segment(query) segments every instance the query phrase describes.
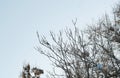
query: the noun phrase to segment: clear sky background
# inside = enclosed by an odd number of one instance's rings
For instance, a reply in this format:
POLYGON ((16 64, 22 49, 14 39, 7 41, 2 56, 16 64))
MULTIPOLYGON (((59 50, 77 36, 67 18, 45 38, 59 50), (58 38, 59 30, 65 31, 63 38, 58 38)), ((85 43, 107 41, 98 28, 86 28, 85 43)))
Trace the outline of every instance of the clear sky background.
MULTIPOLYGON (((71 28, 72 26, 72 20, 76 18, 78 19, 78 24, 79 28, 83 29, 86 25, 91 23, 95 20, 96 20, 100 17, 106 12, 107 13, 112 13, 112 7, 119 1, 117 0, 0 0, 0 67, 1 71, 0 72, 1 78, 17 78, 22 70, 22 66, 27 63, 29 63, 33 66, 37 66, 45 70, 45 73, 47 73, 46 71, 51 69, 47 58, 39 54, 34 48, 34 46, 35 48, 38 44, 39 46, 36 34, 37 29, 39 31, 40 35, 44 35, 48 37, 49 35, 49 31, 51 30, 55 32, 55 33, 59 30, 64 29, 66 26, 71 28)), ((46 78, 45 76, 46 74, 41 77, 42 78, 46 78)))

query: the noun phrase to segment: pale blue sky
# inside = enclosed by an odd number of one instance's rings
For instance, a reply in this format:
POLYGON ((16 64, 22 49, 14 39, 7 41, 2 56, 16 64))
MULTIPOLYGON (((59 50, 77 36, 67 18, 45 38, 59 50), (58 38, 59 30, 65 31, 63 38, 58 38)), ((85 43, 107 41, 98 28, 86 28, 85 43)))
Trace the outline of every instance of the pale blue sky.
MULTIPOLYGON (((83 28, 88 24, 92 22, 92 20, 97 20, 97 18, 101 17, 105 12, 110 13, 111 13, 112 8, 117 1, 118 3, 118 0, 0 0, 0 69, 2 69, 2 71, 0 71, 1 75, 1 78, 17 78, 22 70, 22 66, 26 63, 30 63, 31 65, 40 67, 46 71, 47 70, 49 70, 49 63, 45 57, 40 55, 37 51, 34 50, 34 47, 38 45, 38 43, 36 35, 36 30, 38 30, 41 36, 42 35, 49 36, 49 31, 51 30, 55 32, 56 32, 61 29, 63 29, 67 26, 68 27, 72 27, 72 19, 78 18, 78 24, 79 28, 83 28)), ((44 74, 42 77, 42 78, 46 78, 44 74)))

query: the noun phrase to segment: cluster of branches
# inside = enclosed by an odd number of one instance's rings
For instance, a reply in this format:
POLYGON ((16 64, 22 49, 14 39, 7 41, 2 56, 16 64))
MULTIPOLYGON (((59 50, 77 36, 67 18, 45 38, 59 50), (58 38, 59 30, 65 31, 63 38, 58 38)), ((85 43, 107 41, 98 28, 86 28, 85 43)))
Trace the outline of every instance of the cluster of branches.
POLYGON ((40 75, 44 73, 43 70, 36 67, 30 68, 30 65, 29 64, 25 66, 23 66, 23 70, 21 74, 20 78, 40 78, 40 75))
POLYGON ((76 22, 77 21, 73 21, 74 29, 67 29, 63 32, 60 31, 58 35, 57 35, 52 32, 50 32, 50 35, 53 41, 53 42, 50 43, 44 36, 40 37, 38 32, 37 31, 37 36, 40 44, 46 48, 48 50, 42 50, 41 47, 36 48, 40 53, 48 57, 55 67, 57 67, 63 70, 64 72, 64 74, 63 75, 59 75, 55 74, 54 77, 55 78, 58 76, 63 78, 97 78, 101 77, 106 78, 110 78, 114 77, 115 78, 120 77, 120 59, 117 58, 115 54, 116 52, 119 53, 120 53, 119 49, 120 41, 120 5, 116 5, 118 6, 114 9, 113 16, 114 14, 114 18, 112 21, 107 14, 100 20, 95 24, 91 26, 89 26, 87 30, 83 31, 80 31, 78 27, 77 29, 76 22))

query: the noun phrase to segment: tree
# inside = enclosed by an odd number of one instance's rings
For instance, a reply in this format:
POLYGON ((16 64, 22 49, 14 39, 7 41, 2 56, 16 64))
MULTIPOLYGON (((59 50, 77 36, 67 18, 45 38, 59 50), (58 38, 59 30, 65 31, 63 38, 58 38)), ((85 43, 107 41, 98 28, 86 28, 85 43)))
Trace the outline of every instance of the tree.
POLYGON ((74 21, 73 20, 74 29, 67 29, 63 32, 59 31, 59 35, 56 35, 52 32, 50 32, 50 36, 51 36, 53 42, 50 43, 46 38, 47 37, 40 37, 38 32, 37 31, 37 36, 40 44, 46 48, 47 48, 47 52, 46 49, 42 51, 41 47, 37 47, 36 49, 42 54, 48 57, 55 67, 57 67, 63 70, 64 72, 64 74, 63 75, 59 75, 55 74, 53 75, 55 78, 59 76, 59 77, 61 76, 67 78, 99 78, 100 76, 104 78, 112 78, 112 77, 116 78, 120 77, 120 59, 117 58, 115 54, 115 52, 119 52, 120 53, 119 49, 120 45, 120 6, 119 3, 113 11, 114 19, 110 19, 110 18, 106 13, 105 16, 103 18, 98 21, 98 23, 88 27, 88 29, 84 31, 80 31, 78 27, 77 29, 76 23, 78 22, 74 21))
MULTIPOLYGON (((59 78, 57 77, 66 78, 101 78, 99 77, 106 78, 119 78, 120 76, 120 59, 117 57, 116 52, 120 54, 120 10, 120 4, 118 4, 113 10, 113 18, 115 19, 110 19, 110 18, 107 14, 95 24, 88 26, 88 29, 83 31, 80 31, 79 28, 78 29, 76 25, 77 21, 72 21, 74 26, 74 30, 68 28, 63 31, 65 32, 59 31, 59 35, 57 35, 52 32, 50 32, 50 35, 53 42, 47 40, 45 36, 40 37, 38 32, 37 31, 37 36, 40 44, 46 48, 41 48, 41 46, 37 47, 36 50, 37 50, 42 54, 48 57, 55 67, 62 69, 65 72, 61 75, 55 73, 57 72, 54 72, 50 78, 59 78)), ((43 70, 40 69, 36 67, 33 67, 32 70, 29 64, 25 66, 23 66, 23 70, 21 74, 21 78, 40 78, 40 75, 43 74, 43 70)))
POLYGON ((23 70, 21 74, 20 78, 40 78, 40 75, 44 73, 43 70, 36 67, 34 67, 31 69, 29 64, 25 66, 24 65, 23 70))

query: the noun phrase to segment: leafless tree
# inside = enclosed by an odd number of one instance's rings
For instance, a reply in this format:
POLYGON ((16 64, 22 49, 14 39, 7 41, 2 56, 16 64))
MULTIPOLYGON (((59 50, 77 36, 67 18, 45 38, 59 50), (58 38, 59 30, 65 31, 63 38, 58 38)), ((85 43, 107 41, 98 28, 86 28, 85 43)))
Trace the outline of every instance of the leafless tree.
POLYGON ((42 36, 40 37, 38 32, 37 31, 37 36, 40 44, 42 45, 36 48, 41 54, 42 54, 48 57, 55 67, 57 67, 63 70, 64 72, 64 74, 63 75, 59 75, 55 74, 52 76, 55 78, 58 76, 64 78, 101 78, 99 77, 106 78, 119 78, 120 76, 120 59, 116 57, 115 53, 117 52, 120 54, 120 12, 120 5, 116 5, 118 6, 113 10, 114 19, 110 19, 110 18, 106 13, 105 16, 103 18, 98 21, 99 22, 88 27, 88 29, 84 31, 80 31, 79 28, 78 29, 76 25, 77 21, 72 21, 74 26, 74 29, 65 29, 65 31, 59 31, 59 34, 57 35, 52 32, 50 32, 50 35, 53 42, 47 40, 46 37, 42 36), (42 49, 41 46, 43 46, 47 49, 42 49))

